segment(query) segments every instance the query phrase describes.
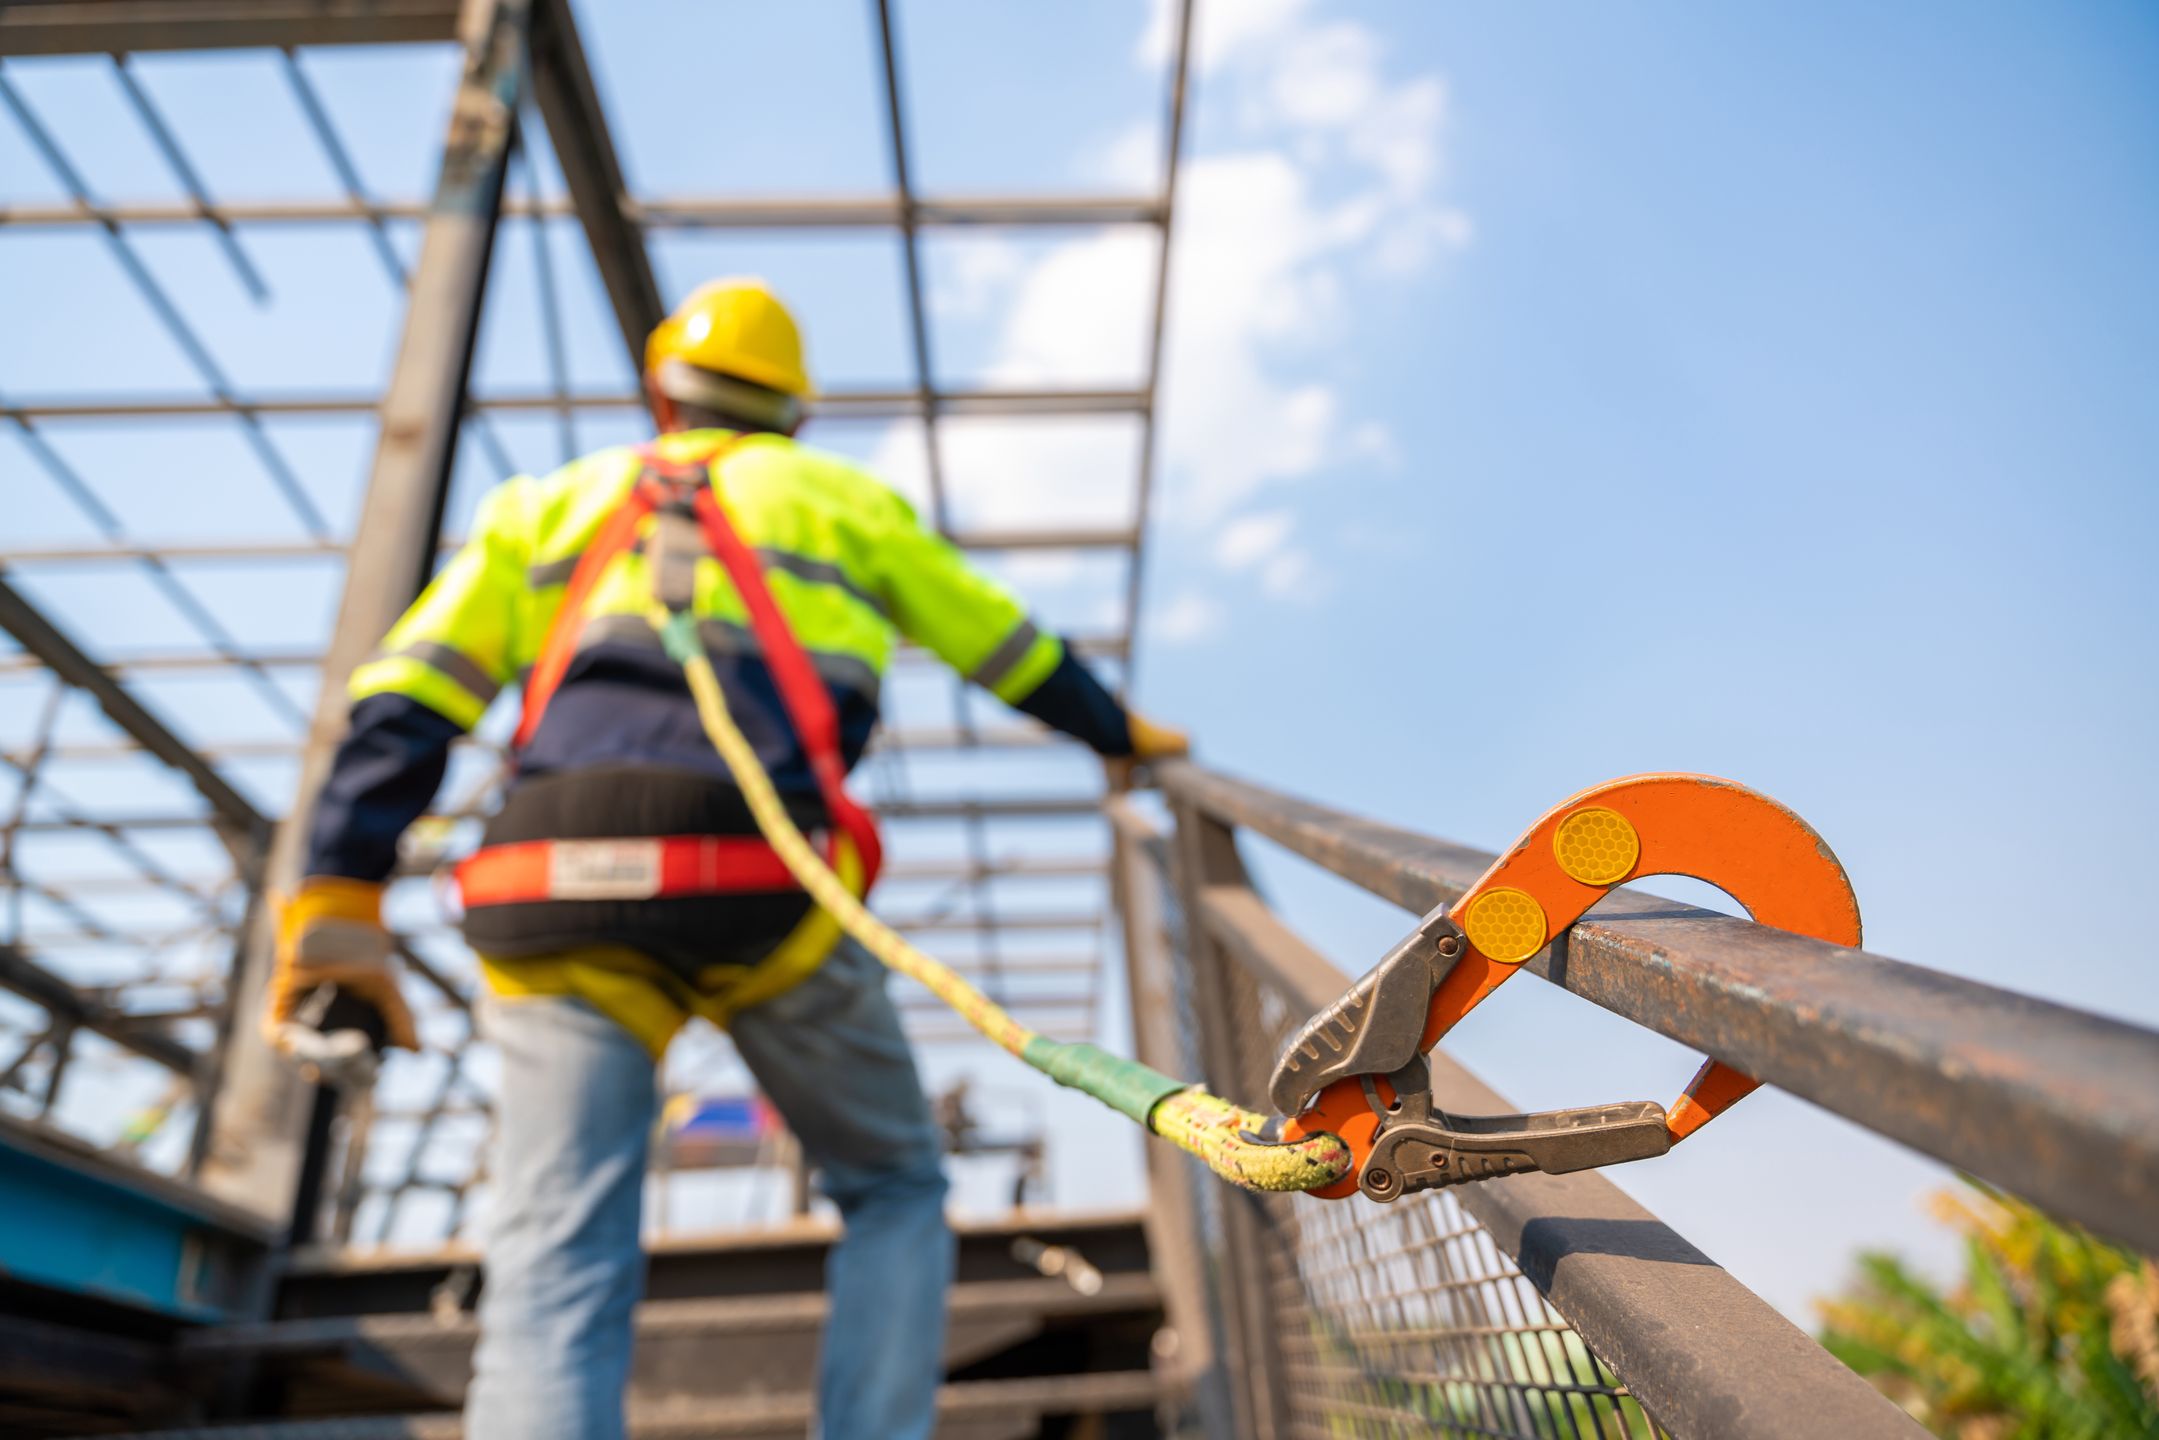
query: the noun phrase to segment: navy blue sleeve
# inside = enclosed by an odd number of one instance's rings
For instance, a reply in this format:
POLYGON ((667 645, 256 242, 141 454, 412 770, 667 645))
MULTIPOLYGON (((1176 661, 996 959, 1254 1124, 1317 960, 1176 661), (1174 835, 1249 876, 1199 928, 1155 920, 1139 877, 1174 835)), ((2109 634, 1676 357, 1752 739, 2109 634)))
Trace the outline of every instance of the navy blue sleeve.
POLYGON ((1069 639, 1057 666, 1033 692, 1015 704, 1019 710, 1086 743, 1098 753, 1110 757, 1131 756, 1133 749, 1126 709, 1100 684, 1090 671, 1074 657, 1069 639))
POLYGON ((381 692, 362 699, 352 710, 349 733, 339 747, 312 816, 306 873, 377 882, 387 879, 395 867, 400 836, 429 806, 445 775, 451 744, 462 732, 458 725, 409 697, 381 692))

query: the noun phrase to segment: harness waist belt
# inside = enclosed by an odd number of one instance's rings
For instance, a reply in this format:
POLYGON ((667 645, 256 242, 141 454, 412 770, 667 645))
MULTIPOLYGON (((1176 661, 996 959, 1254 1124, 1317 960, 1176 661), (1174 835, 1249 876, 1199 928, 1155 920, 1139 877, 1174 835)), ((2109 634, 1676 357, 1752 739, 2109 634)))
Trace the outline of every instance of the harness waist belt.
POLYGON ((800 888, 777 853, 761 837, 681 836, 517 842, 482 848, 456 866, 455 876, 465 908, 557 900, 627 900, 789 890, 800 888))

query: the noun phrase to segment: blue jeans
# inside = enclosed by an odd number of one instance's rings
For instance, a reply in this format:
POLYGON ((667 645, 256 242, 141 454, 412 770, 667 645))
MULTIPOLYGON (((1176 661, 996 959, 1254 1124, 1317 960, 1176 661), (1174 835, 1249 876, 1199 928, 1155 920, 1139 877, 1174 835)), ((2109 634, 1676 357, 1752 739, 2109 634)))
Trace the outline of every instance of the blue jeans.
MULTIPOLYGON (((494 1206, 465 1434, 472 1440, 607 1440, 624 1435, 623 1392, 630 1373, 633 1315, 642 1288, 641 1191, 656 1108, 656 1069, 645 1049, 622 1028, 574 998, 491 1000, 485 1022, 504 1059, 491 1170, 494 1206)), ((737 1016, 730 1032, 746 1063, 801 1143, 846 1226, 826 1265, 830 1310, 816 1384, 824 1440, 928 1440, 942 1368, 945 1296, 956 1248, 943 1214, 944 1182, 938 1133, 877 960, 845 941, 818 972, 789 992, 737 1016)))

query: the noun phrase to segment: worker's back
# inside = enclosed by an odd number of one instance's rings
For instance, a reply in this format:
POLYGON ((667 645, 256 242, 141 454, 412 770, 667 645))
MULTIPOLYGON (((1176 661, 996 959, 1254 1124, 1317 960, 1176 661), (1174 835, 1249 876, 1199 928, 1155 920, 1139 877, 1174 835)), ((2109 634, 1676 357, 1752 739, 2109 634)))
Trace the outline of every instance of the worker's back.
MULTIPOLYGON (((858 762, 878 718, 880 684, 900 632, 909 635, 991 688, 1016 698, 1036 688, 1064 657, 1057 639, 1036 632, 1016 598, 966 565, 951 546, 923 532, 906 501, 852 463, 777 435, 708 430, 666 435, 649 447, 618 447, 588 456, 544 478, 513 478, 488 495, 470 541, 353 680, 356 702, 378 692, 408 695, 469 727, 501 685, 533 671, 577 588, 575 640, 551 696, 521 750, 508 797, 487 831, 489 846, 540 840, 755 833, 738 791, 702 732, 680 667, 666 655, 649 620, 654 598, 649 519, 639 542, 578 571, 641 476, 654 464, 708 471, 732 527, 757 554, 769 590, 834 703, 843 764, 858 762)), ((794 891, 650 903, 589 897, 471 913, 466 933, 478 949, 502 956, 558 948, 568 939, 626 938, 663 955, 680 948, 711 964, 716 923, 750 954, 801 919, 807 901, 794 891)), ((802 824, 814 827, 826 818, 807 757, 739 591, 713 556, 695 560, 693 613, 733 711, 802 824)))

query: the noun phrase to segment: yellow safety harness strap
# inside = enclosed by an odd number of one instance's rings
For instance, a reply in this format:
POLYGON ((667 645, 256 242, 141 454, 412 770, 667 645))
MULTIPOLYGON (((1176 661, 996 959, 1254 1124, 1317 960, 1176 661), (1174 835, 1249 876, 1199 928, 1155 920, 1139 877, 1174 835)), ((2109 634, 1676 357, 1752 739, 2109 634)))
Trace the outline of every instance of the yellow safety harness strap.
POLYGON ((1350 1151, 1337 1136, 1323 1132, 1278 1144, 1258 1137, 1267 1118, 1087 1043, 1055 1042, 1023 1025, 950 968, 923 952, 875 917, 823 859, 795 825, 746 737, 732 719, 720 683, 698 641, 692 615, 655 608, 654 619, 671 656, 682 665, 704 730, 726 764, 765 837, 806 891, 843 931, 891 969, 923 985, 992 1042, 1058 1081, 1095 1097, 1201 1159, 1216 1175, 1247 1188, 1266 1191, 1304 1191, 1332 1184, 1350 1173, 1350 1151))

